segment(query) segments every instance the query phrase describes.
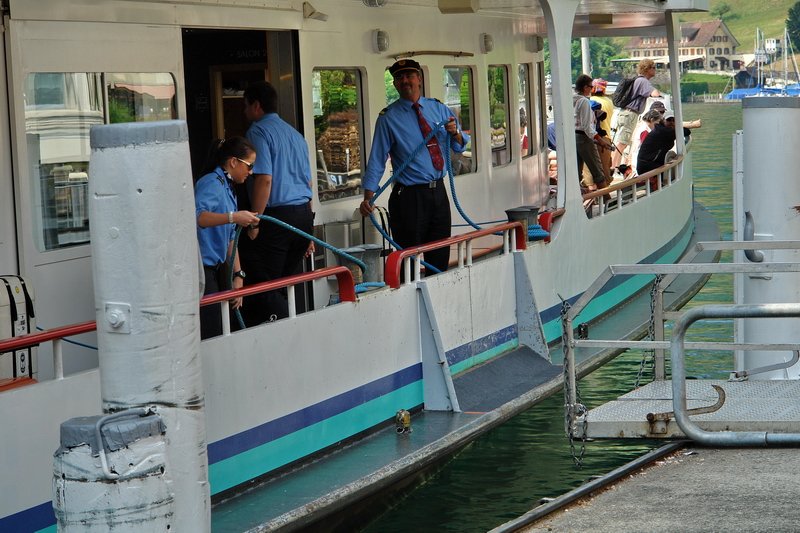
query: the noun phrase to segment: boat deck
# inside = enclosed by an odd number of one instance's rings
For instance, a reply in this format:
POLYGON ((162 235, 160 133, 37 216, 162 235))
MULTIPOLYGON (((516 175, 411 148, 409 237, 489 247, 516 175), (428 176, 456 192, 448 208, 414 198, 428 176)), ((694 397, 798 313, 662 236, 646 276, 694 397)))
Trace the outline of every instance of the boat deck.
POLYGON ((795 449, 716 449, 691 446, 678 451, 628 475, 616 483, 598 490, 566 507, 524 527, 499 527, 498 531, 522 531, 527 533, 589 531, 601 533, 653 532, 764 531, 783 532, 796 531, 800 520, 800 506, 796 505, 797 480, 796 473, 800 467, 800 456, 795 449))
POLYGON ((261 485, 251 491, 216 506, 212 515, 212 529, 216 532, 241 531, 253 528, 260 531, 301 528, 317 519, 318 510, 325 508, 327 514, 347 507, 369 495, 382 485, 388 485, 444 458, 456 451, 472 433, 482 433, 506 420, 507 416, 494 410, 520 398, 533 403, 548 396, 560 388, 562 368, 551 363, 527 347, 521 347, 458 376, 453 380, 463 413, 425 411, 413 417, 411 433, 398 434, 394 426, 388 427, 300 469, 261 485), (495 387, 496 383, 504 383, 504 387, 495 387))

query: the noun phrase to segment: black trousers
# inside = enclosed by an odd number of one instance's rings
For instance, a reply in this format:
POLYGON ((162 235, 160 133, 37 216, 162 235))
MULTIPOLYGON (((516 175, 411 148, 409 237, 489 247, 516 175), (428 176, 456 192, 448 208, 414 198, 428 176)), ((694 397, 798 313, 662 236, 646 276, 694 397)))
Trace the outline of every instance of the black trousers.
MULTIPOLYGON (((200 317, 201 339, 218 336, 222 334, 222 318, 220 304, 216 303, 211 305, 200 307, 200 317)), ((213 267, 204 265, 205 283, 204 295, 215 293, 224 290, 223 287, 227 287, 227 282, 222 279, 225 269, 222 264, 213 267)))
MULTIPOLYGON (((261 220, 259 227, 258 237, 251 241, 244 231, 239 241, 239 250, 242 267, 246 274, 245 286, 288 276, 301 272, 302 261, 309 244, 309 240, 292 231, 267 221, 261 220)), ((286 289, 245 297, 242 308, 242 316, 248 327, 288 316, 288 302, 286 289)), ((267 208, 264 213, 299 229, 309 234, 313 233, 313 213, 309 204, 293 206, 283 206, 267 208)))
MULTIPOLYGON (((451 235, 451 220, 450 205, 443 180, 437 180, 433 189, 427 185, 406 186, 397 184, 393 187, 388 203, 390 218, 390 226, 393 238, 397 244, 404 248, 446 238, 451 235)), ((424 260, 441 271, 446 271, 449 263, 450 249, 446 248, 424 253, 424 260)))

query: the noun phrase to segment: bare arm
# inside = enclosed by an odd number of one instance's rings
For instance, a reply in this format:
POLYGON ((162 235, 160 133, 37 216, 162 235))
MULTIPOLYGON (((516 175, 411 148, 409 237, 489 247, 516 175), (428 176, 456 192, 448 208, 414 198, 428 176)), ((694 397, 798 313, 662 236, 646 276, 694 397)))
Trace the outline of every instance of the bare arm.
MULTIPOLYGON (((253 177, 254 180, 253 193, 251 200, 251 207, 253 211, 259 214, 263 214, 270 197, 271 191, 272 175, 266 174, 254 174, 253 177)), ((251 239, 255 239, 258 233, 258 226, 248 230, 248 235, 251 239)))

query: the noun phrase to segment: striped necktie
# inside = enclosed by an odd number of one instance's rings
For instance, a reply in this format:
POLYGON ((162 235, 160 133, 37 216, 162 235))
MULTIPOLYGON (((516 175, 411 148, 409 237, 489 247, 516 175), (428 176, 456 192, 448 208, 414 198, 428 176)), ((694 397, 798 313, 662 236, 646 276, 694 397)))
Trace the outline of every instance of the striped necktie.
MULTIPOLYGON (((435 135, 428 140, 427 147, 434 167, 438 172, 444 169, 444 160, 438 143, 435 135)), ((430 126, 422 114, 419 104, 415 102, 412 106, 416 112, 418 119, 419 125, 423 138, 427 138, 431 131, 431 127, 430 126)))

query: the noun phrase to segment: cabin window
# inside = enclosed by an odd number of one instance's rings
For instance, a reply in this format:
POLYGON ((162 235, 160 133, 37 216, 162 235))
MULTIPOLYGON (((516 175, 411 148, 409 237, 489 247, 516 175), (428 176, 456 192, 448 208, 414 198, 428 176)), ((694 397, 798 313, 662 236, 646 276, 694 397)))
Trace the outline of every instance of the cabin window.
POLYGON ((108 97, 107 122, 112 123, 141 122, 163 120, 169 120, 177 118, 176 102, 176 89, 174 81, 171 75, 166 73, 110 73, 105 75, 105 79, 108 97))
POLYGON ((547 133, 548 127, 548 114, 551 110, 547 106, 546 88, 548 81, 545 72, 545 65, 543 61, 536 62, 536 80, 535 87, 537 87, 537 97, 533 100, 535 107, 534 108, 538 126, 538 130, 537 137, 539 141, 539 151, 543 152, 548 145, 547 133))
POLYGON ((531 112, 531 95, 530 97, 531 86, 530 69, 528 64, 520 64, 518 67, 518 82, 519 104, 520 128, 520 134, 521 156, 524 158, 533 154, 533 144, 534 140, 533 135, 534 130, 531 126, 534 124, 531 112))
POLYGON ((492 166, 506 165, 510 160, 510 154, 507 135, 509 111, 508 98, 508 72, 506 66, 498 65, 489 65, 488 70, 490 137, 492 156, 492 166))
POLYGON ((40 73, 32 73, 26 77, 24 99, 27 149, 34 193, 34 223, 37 227, 37 246, 44 251, 89 243, 88 187, 90 146, 89 131, 91 126, 112 123, 170 119, 177 118, 175 103, 175 84, 171 74, 40 73))
POLYGON ((363 134, 361 104, 362 98, 361 72, 357 69, 314 69, 312 79, 313 108, 315 131, 317 190, 321 202, 361 195, 361 177, 363 165, 363 134))
POLYGON ((470 142, 463 153, 450 152, 451 160, 454 174, 458 175, 475 172, 477 168, 474 147, 474 115, 473 111, 474 89, 472 71, 469 67, 457 66, 446 66, 443 70, 444 98, 445 103, 449 107, 460 123, 462 130, 470 135, 470 142))

